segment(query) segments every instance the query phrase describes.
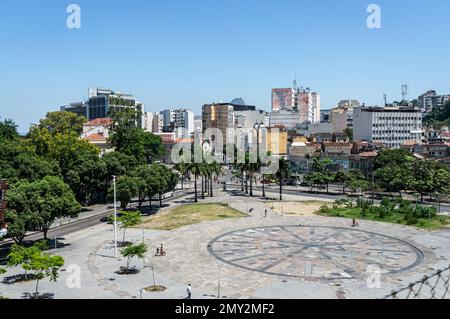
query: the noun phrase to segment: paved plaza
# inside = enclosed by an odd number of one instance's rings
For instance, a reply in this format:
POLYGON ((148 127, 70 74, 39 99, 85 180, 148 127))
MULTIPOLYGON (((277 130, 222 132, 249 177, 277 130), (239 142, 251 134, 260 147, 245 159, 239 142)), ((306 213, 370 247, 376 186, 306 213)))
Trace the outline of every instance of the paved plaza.
MULTIPOLYGON (((171 231, 143 230, 139 229, 127 230, 127 240, 137 243, 144 241, 150 247, 145 260, 134 259, 131 264, 140 272, 133 275, 120 275, 116 273, 126 260, 114 258, 113 232, 112 225, 103 224, 59 239, 61 246, 54 252, 66 258, 66 271, 73 264, 79 266, 81 271, 81 288, 69 288, 73 272, 63 271, 57 283, 51 283, 46 280, 42 282, 40 291, 54 298, 128 298, 161 299, 166 298, 181 299, 186 297, 186 285, 191 284, 193 288, 193 298, 300 298, 325 298, 330 299, 361 298, 382 298, 394 289, 405 286, 426 274, 447 266, 450 262, 450 230, 430 232, 404 226, 360 220, 360 228, 351 228, 351 220, 316 216, 281 216, 270 210, 269 205, 259 199, 226 195, 222 192, 217 192, 218 196, 205 202, 224 202, 241 211, 249 213, 249 217, 216 221, 187 226, 171 231), (143 292, 139 289, 153 285, 155 279, 155 284, 167 287, 164 292, 154 293, 143 292), (380 287, 374 287, 369 284, 375 269, 380 275, 380 287), (155 250, 162 243, 168 255, 155 258, 155 250), (263 216, 268 208, 268 217, 263 216)), ((12 298, 22 298, 26 292, 33 292, 34 282, 10 284, 0 283, 0 294, 12 298)), ((7 278, 19 273, 21 269, 11 269, 2 278, 7 278)), ((299 196, 286 196, 285 200, 297 201, 306 200, 299 196)), ((190 201, 182 198, 173 203, 172 207, 190 201)))

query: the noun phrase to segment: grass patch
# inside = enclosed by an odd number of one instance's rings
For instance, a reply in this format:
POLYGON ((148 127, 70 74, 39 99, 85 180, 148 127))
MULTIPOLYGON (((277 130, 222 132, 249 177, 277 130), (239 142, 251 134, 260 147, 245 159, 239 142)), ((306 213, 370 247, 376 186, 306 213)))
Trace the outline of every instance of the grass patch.
POLYGON ((147 292, 162 292, 166 290, 167 288, 164 286, 158 285, 154 285, 156 286, 151 286, 144 289, 147 292))
POLYGON ((388 213, 381 216, 373 210, 369 209, 363 210, 362 208, 354 207, 331 207, 331 205, 325 205, 315 213, 318 215, 332 217, 339 217, 352 219, 353 218, 363 220, 369 220, 417 227, 418 228, 436 230, 450 226, 450 217, 438 215, 431 217, 431 220, 427 218, 417 218, 413 217, 405 218, 405 215, 395 210, 393 210, 388 213))
POLYGON ((149 229, 166 230, 171 230, 185 226, 200 223, 206 221, 212 221, 224 219, 247 217, 246 214, 229 207, 227 204, 215 203, 209 203, 205 204, 189 204, 180 206, 158 215, 152 216, 144 220, 140 227, 149 229))

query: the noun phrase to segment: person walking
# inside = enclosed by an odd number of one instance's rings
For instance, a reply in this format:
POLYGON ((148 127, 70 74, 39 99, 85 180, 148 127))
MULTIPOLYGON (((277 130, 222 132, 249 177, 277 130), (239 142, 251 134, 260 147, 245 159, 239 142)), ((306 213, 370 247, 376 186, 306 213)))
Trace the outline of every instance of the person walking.
POLYGON ((267 217, 267 213, 268 213, 267 209, 265 209, 265 213, 264 217, 267 217))
POLYGON ((192 291, 191 285, 189 283, 186 289, 187 293, 187 298, 185 299, 191 299, 192 291))

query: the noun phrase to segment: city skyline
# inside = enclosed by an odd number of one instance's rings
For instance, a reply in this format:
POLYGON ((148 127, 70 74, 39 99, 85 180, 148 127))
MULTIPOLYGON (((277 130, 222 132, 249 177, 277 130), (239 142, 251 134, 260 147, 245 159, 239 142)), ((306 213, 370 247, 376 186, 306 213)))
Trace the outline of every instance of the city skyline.
POLYGON ((377 1, 381 8, 382 28, 378 30, 368 29, 366 23, 368 1, 349 0, 345 8, 336 3, 327 3, 327 10, 323 9, 324 2, 298 1, 285 1, 274 3, 241 2, 211 3, 200 1, 185 3, 178 1, 163 3, 136 1, 125 7, 118 1, 97 1, 93 3, 84 0, 75 2, 81 7, 81 29, 71 30, 66 27, 66 2, 52 3, 37 3, 30 1, 1 1, 0 12, 7 13, 0 20, 0 38, 6 49, 0 52, 2 67, 0 103, 0 118, 14 118, 23 134, 50 110, 58 111, 61 105, 86 99, 88 87, 102 87, 120 90, 138 97, 146 106, 146 112, 181 107, 189 108, 199 115, 203 104, 221 101, 228 102, 237 97, 242 97, 248 103, 266 111, 270 110, 271 88, 290 87, 295 77, 300 86, 310 87, 321 94, 322 109, 333 108, 341 99, 356 99, 367 105, 382 105, 384 92, 390 101, 401 100, 401 84, 408 83, 410 88, 409 100, 415 98, 432 88, 441 93, 448 93, 446 74, 450 71, 450 44, 439 37, 445 29, 445 18, 450 9, 449 2, 436 0, 426 4, 403 2, 377 1), (438 48, 417 44, 421 40, 439 44, 438 48), (287 6, 291 10, 279 10, 287 6), (419 20, 428 23, 414 23, 419 20))

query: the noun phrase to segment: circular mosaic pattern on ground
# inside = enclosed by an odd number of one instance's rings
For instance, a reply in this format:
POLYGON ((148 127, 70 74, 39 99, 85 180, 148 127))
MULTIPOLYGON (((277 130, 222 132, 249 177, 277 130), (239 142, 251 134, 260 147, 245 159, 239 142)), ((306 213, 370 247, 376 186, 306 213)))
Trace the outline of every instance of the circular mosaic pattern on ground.
POLYGON ((420 264, 424 260, 424 255, 419 249, 405 241, 392 237, 371 232, 336 227, 302 226, 273 226, 266 227, 245 229, 224 234, 211 241, 208 246, 209 252, 224 263, 249 270, 274 275, 312 279, 340 279, 367 278, 369 265, 373 269, 380 269, 382 273, 392 274, 411 269, 420 264))

